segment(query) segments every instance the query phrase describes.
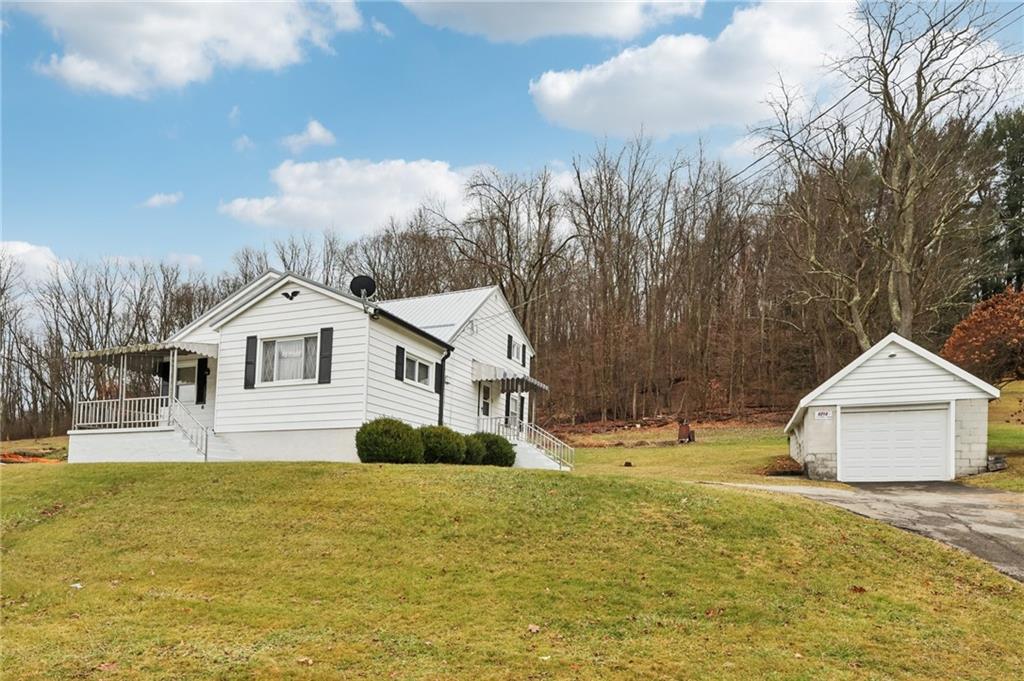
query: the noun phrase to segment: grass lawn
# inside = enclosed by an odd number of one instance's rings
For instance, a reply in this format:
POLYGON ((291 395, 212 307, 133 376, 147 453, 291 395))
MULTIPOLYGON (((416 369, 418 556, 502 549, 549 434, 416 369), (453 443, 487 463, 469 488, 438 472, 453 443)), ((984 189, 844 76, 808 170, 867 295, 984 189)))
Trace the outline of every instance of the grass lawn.
MULTIPOLYGON (((599 461, 584 475, 470 467, 301 464, 6 466, 1 469, 3 678, 352 678, 453 679, 727 678, 857 679, 1012 678, 1024 665, 1024 588, 971 557, 913 535, 811 502, 641 477, 600 475, 599 461)), ((733 455, 722 455, 721 475, 737 474, 733 455)))
MULTIPOLYGON (((577 448, 577 474, 613 474, 636 478, 653 478, 683 481, 719 481, 782 484, 789 482, 809 483, 805 478, 790 476, 765 477, 761 472, 780 457, 788 456, 787 440, 780 427, 770 426, 750 427, 735 426, 731 427, 697 427, 697 442, 679 446, 648 446, 577 448), (623 466, 626 461, 632 463, 631 467, 623 466)), ((591 441, 605 439, 612 442, 637 440, 641 434, 628 432, 589 436, 591 441)), ((659 432, 655 440, 671 439, 674 428, 668 428, 663 435, 659 432)))
POLYGON ((973 485, 997 488, 1024 493, 1024 381, 1017 381, 1002 388, 1000 398, 990 403, 989 420, 989 454, 998 454, 1006 456, 1008 465, 1007 470, 968 477, 962 481, 973 485))

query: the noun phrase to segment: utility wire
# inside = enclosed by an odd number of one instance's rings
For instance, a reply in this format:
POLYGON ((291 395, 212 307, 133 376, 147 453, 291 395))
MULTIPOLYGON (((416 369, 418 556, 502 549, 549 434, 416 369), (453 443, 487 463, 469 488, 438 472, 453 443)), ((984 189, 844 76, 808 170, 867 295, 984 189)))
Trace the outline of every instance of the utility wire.
MULTIPOLYGON (((739 178, 748 171, 769 158, 786 145, 784 141, 778 143, 736 172, 724 179, 718 186, 696 199, 696 203, 703 202, 718 192, 720 187, 739 178)), ((861 91, 861 87, 854 87, 835 102, 805 123, 791 136, 794 137, 804 132, 811 126, 839 107, 849 98, 861 91)), ((1020 22, 1020 17, 1000 26, 1003 19, 1024 7, 1024 3, 1020 3, 992 21, 987 27, 988 36, 979 36, 979 40, 986 40, 993 35, 1020 22)), ((570 286, 573 282, 569 281, 561 285, 552 288, 510 307, 513 311, 570 286)), ((483 330, 490 327, 486 325, 477 328, 476 323, 506 315, 505 311, 477 319, 474 323, 474 329, 483 330)), ((759 174, 767 173, 780 167, 784 162, 780 158, 770 166, 760 170, 759 174)), ((856 114, 869 108, 874 102, 869 99, 852 111, 851 114, 856 114)), ((861 122, 867 118, 870 112, 866 112, 863 116, 850 120, 843 121, 848 124, 861 122)), ((896 85, 901 87, 911 81, 917 75, 912 73, 896 85)), ((808 139, 809 142, 824 133, 824 128, 812 134, 808 139)), ((667 235, 671 235, 677 230, 670 230, 667 235)), ((750 177, 741 181, 750 181, 750 177)))

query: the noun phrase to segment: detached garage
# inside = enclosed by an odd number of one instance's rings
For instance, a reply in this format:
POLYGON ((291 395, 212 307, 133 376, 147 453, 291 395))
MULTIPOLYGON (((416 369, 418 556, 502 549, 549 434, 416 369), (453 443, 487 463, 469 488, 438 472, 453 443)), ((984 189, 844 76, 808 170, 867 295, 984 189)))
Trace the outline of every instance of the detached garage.
POLYGON ((1000 395, 996 388, 893 332, 803 398, 786 427, 791 457, 804 466, 809 478, 858 482, 947 480, 987 470, 987 403, 1000 395))

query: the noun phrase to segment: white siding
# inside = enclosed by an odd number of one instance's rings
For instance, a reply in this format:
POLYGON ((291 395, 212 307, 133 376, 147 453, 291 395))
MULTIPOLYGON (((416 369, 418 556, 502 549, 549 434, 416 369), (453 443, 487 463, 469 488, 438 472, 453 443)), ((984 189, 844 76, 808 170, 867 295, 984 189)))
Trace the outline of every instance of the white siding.
POLYGON ((415 426, 437 424, 439 395, 434 391, 434 365, 440 361, 445 349, 385 319, 372 321, 369 329, 366 398, 366 421, 383 416, 400 419, 415 426), (395 376, 396 346, 405 347, 406 354, 418 357, 431 365, 430 385, 426 386, 397 380, 395 376))
MULTIPOLYGON (((527 341, 512 313, 502 299, 499 290, 495 290, 473 316, 472 321, 452 342, 456 349, 447 363, 447 382, 445 394, 445 424, 460 432, 469 433, 478 431, 478 386, 472 380, 472 360, 505 369, 511 374, 523 374, 529 370, 529 357, 525 368, 522 363, 507 358, 507 336, 511 334, 515 342, 522 344, 527 341)), ((491 416, 505 415, 505 396, 499 394, 495 383, 492 389, 491 416)), ((526 414, 530 413, 530 397, 525 393, 526 414)))
POLYGON ((918 403, 989 397, 985 392, 930 361, 895 343, 890 343, 842 379, 819 395, 808 405, 855 405, 918 403), (894 352, 895 357, 889 357, 894 352))
POLYGON ((357 306, 337 300, 309 287, 297 283, 288 290, 300 290, 300 294, 294 301, 272 293, 221 327, 216 384, 215 423, 217 432, 229 432, 358 427, 363 422, 364 408, 366 353, 366 330, 369 319, 357 306), (257 385, 252 389, 244 389, 245 344, 247 335, 255 335, 261 339, 300 334, 318 334, 322 327, 334 327, 331 384, 257 385))
POLYGON ((216 344, 219 342, 220 334, 208 325, 203 325, 185 334, 178 340, 182 342, 197 343, 207 343, 216 344))

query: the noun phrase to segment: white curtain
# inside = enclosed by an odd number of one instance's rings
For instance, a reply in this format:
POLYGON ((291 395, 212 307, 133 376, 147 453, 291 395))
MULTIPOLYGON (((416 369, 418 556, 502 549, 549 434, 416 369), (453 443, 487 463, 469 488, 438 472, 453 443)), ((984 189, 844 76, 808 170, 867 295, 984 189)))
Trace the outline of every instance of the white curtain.
POLYGON ((277 341, 277 371, 276 380, 287 380, 302 379, 303 373, 304 339, 295 339, 297 340, 277 341))

